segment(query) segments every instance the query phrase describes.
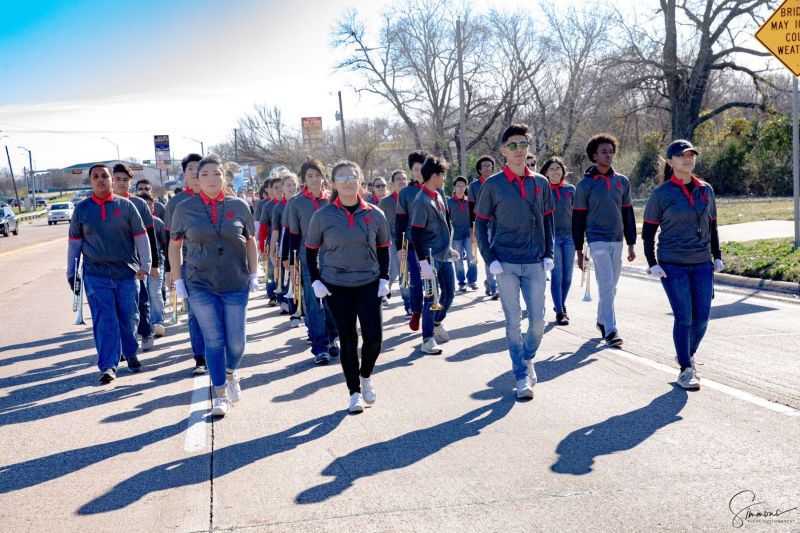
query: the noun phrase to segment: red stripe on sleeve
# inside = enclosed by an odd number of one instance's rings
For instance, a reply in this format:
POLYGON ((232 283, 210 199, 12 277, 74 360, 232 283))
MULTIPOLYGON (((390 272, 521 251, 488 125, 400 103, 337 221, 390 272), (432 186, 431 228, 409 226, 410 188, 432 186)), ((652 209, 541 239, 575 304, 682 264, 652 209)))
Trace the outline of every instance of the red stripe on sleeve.
POLYGON ((550 209, 552 210, 549 210, 543 213, 543 216, 546 216, 552 214, 554 211, 554 209, 550 209))
POLYGON ((424 229, 426 227, 423 225, 413 225, 412 223, 412 228, 424 229))
POLYGON ((314 250, 317 250, 321 248, 321 246, 314 246, 307 244, 305 244, 306 248, 314 250))
POLYGON ((378 244, 377 247, 378 248, 382 248, 389 247, 389 246, 391 242, 392 241, 388 241, 388 242, 382 244, 378 244))
POLYGON ((139 237, 147 234, 146 231, 138 234, 133 235, 133 238, 137 238, 139 237))
POLYGON ((661 223, 657 221, 653 221, 646 219, 644 219, 643 222, 646 223, 654 225, 658 225, 661 223))
POLYGON ((479 218, 486 220, 491 220, 491 217, 476 212, 475 215, 479 218))
POLYGON ((588 211, 588 208, 585 208, 573 207, 573 210, 582 211, 588 211))
POLYGON ((68 239, 74 241, 82 241, 82 238, 80 237, 76 237, 68 236, 68 239))
POLYGON ((628 207, 633 207, 633 204, 623 204, 622 206, 623 208, 628 207))

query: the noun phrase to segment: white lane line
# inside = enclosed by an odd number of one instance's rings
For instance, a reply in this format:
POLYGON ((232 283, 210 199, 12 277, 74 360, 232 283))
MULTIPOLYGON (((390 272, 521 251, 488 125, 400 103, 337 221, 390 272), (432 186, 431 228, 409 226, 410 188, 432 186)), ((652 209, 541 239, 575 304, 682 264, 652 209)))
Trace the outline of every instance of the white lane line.
POLYGON ((193 389, 189 411, 184 449, 188 452, 195 452, 205 448, 207 443, 206 434, 207 429, 206 416, 208 411, 209 391, 209 385, 210 383, 208 375, 195 376, 193 383, 193 389))
MULTIPOLYGON (((733 397, 787 416, 800 416, 800 411, 789 406, 772 402, 756 395, 716 382, 707 378, 701 378, 701 384, 702 388, 709 388, 723 393, 733 397)), ((638 363, 674 376, 676 375, 677 369, 628 352, 618 350, 614 350, 610 352, 629 361, 638 363)))

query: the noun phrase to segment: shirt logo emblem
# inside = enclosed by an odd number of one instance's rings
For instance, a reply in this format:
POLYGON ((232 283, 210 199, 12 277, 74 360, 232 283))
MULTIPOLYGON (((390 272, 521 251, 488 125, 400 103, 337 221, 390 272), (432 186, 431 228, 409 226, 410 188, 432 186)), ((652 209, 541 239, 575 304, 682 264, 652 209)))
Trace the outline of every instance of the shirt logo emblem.
POLYGON ((615 184, 617 189, 621 190, 622 186, 621 182, 618 182, 615 184))
POLYGON ((364 217, 364 221, 367 225, 371 224, 372 220, 372 217, 368 215, 364 217))
POLYGON ((541 195, 541 187, 538 185, 536 185, 534 189, 535 194, 537 197, 541 195))
POLYGON ((571 199, 572 197, 572 196, 571 192, 566 192, 566 195, 567 199, 571 199))
POLYGON ((705 202, 707 203, 708 201, 708 197, 704 192, 701 196, 701 199, 705 202))
POLYGON ((113 215, 116 217, 120 217, 121 215, 121 209, 117 208, 115 210, 114 208, 113 215))
POLYGON ((227 219, 232 220, 233 219, 235 215, 234 212, 230 211, 227 213, 226 214, 226 218, 229 218, 227 219))

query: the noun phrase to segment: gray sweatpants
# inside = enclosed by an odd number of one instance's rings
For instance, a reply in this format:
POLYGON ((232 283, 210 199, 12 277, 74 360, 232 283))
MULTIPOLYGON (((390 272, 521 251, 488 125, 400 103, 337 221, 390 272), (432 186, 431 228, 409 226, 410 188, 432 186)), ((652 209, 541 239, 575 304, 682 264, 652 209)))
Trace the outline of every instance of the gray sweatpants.
POLYGON ((598 296, 597 322, 604 326, 606 334, 617 331, 617 327, 614 306, 617 285, 621 272, 623 245, 623 241, 613 242, 598 241, 589 243, 590 252, 596 279, 598 296))

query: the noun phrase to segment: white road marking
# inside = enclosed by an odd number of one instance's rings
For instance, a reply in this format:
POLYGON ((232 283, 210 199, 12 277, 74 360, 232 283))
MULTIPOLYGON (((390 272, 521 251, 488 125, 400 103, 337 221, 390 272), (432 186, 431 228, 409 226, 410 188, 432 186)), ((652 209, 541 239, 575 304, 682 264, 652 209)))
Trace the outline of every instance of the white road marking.
MULTIPOLYGON (((800 411, 789 406, 772 402, 756 395, 716 382, 707 378, 701 378, 701 387, 715 390, 736 398, 787 416, 800 416, 800 411)), ((611 353, 630 361, 638 363, 671 375, 676 378, 677 369, 625 351, 619 350, 607 350, 606 353, 611 353)))
POLYGON ((209 385, 210 383, 208 375, 201 375, 195 377, 193 381, 193 391, 189 411, 184 449, 188 452, 194 452, 204 449, 207 443, 206 434, 207 428, 206 415, 208 411, 209 391, 209 385))

